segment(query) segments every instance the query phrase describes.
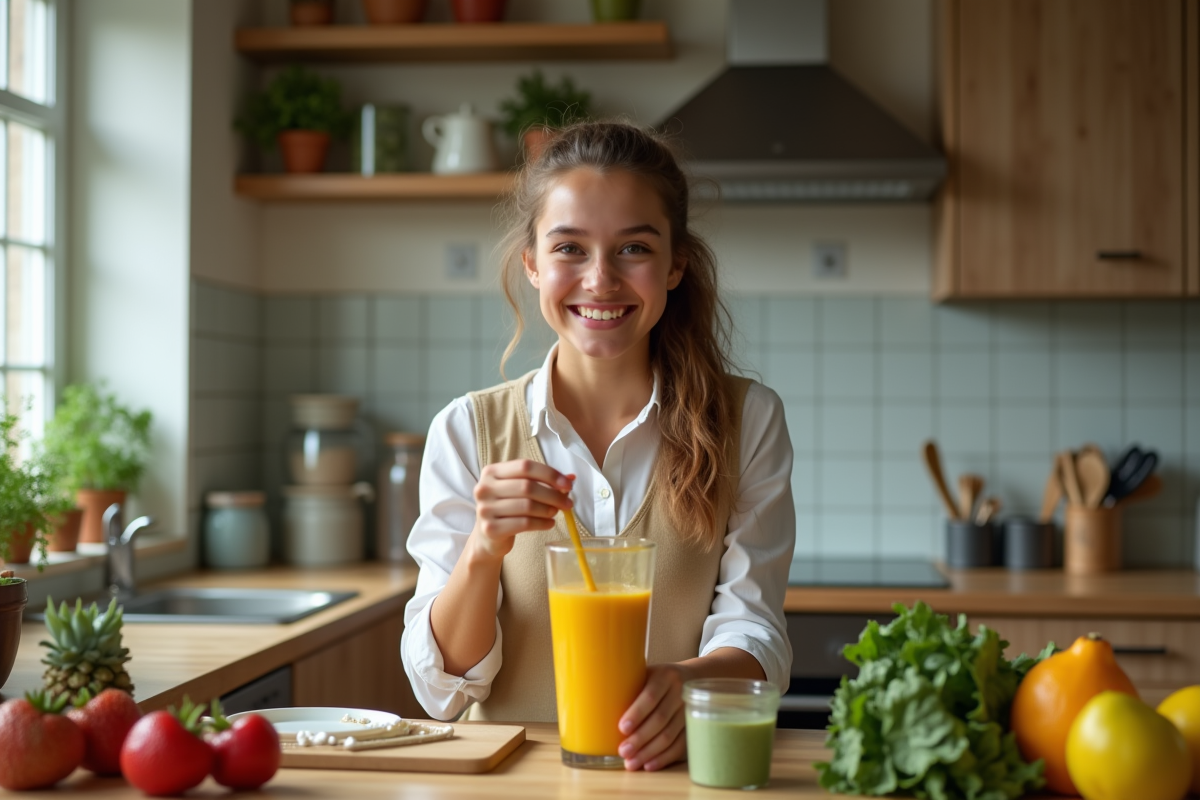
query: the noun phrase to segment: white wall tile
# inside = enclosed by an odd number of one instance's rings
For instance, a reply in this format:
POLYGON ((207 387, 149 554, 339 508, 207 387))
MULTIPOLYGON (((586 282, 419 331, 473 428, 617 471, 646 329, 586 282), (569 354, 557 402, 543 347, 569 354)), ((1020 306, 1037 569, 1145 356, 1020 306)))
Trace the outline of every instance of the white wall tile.
POLYGON ((1171 301, 1137 301, 1124 304, 1124 337, 1126 342, 1135 345, 1179 345, 1182 341, 1184 333, 1183 304, 1171 301))
POLYGON ((1002 516, 1018 515, 1035 516, 1039 513, 1046 481, 1050 474, 1053 463, 1052 455, 1040 456, 1014 456, 1003 456, 999 459, 997 479, 984 489, 986 494, 998 497, 1003 503, 1002 516))
POLYGON ((876 485, 874 459, 858 457, 822 457, 818 464, 818 478, 819 504, 824 508, 860 508, 873 506, 876 499, 876 485))
POLYGON ((933 365, 933 354, 928 351, 891 351, 885 350, 880 353, 880 397, 886 402, 898 400, 909 401, 916 400, 930 402, 934 396, 933 365))
POLYGON ((1003 349, 1047 350, 1051 341, 1051 306, 1047 303, 996 303, 992 310, 994 340, 997 347, 1003 349))
POLYGON ((992 376, 990 352, 984 348, 970 350, 944 350, 939 352, 936 364, 937 380, 937 395, 940 399, 953 401, 970 400, 986 400, 992 396, 992 376))
POLYGON ((821 408, 819 419, 818 445, 823 455, 871 455, 875 448, 877 435, 876 410, 873 405, 855 402, 826 405, 821 408))
POLYGON ((907 557, 937 559, 943 556, 942 549, 937 542, 938 524, 929 512, 898 511, 885 513, 880 519, 879 555, 887 557, 907 557))
POLYGON ((971 349, 990 345, 992 324, 989 303, 973 303, 952 306, 944 305, 937 306, 934 312, 936 341, 939 347, 946 349, 966 348, 971 349))
POLYGON ((876 343, 877 315, 877 301, 873 299, 825 297, 820 301, 819 312, 819 340, 823 346, 870 346, 876 343))
POLYGON ((817 462, 814 456, 807 454, 799 454, 794 459, 791 483, 794 503, 797 508, 812 508, 816 502, 816 478, 817 462))
POLYGON ((817 341, 817 320, 816 301, 811 298, 779 297, 766 297, 764 303, 764 343, 768 345, 794 346, 799 345, 815 345, 817 341))
POLYGON ((374 347, 371 354, 371 365, 373 388, 376 393, 402 395, 410 397, 422 396, 426 381, 423 348, 416 344, 379 344, 374 347))
POLYGON ((424 298, 416 295, 394 295, 374 297, 371 317, 372 325, 371 335, 376 342, 385 341, 394 342, 419 343, 423 330, 424 298))
POLYGON ((816 544, 817 540, 817 527, 816 512, 810 509, 797 509, 796 518, 796 539, 793 560, 811 560, 817 556, 816 544))
POLYGON ((1122 401, 1124 368, 1122 354, 1117 349, 1104 349, 1065 347, 1057 351, 1054 361, 1054 396, 1061 400, 1094 402, 1092 403, 1118 402, 1122 401))
POLYGON ((265 391, 272 395, 311 392, 317 390, 316 354, 312 348, 303 345, 287 344, 268 344, 264 352, 264 371, 265 391))
POLYGON ((995 357, 995 397, 1002 402, 1012 400, 1049 402, 1051 397, 1052 380, 1051 358, 1048 348, 1040 351, 1028 350, 1000 350, 995 357))
POLYGON ((361 399, 365 398, 370 390, 370 379, 368 365, 368 349, 362 345, 345 344, 320 347, 318 351, 318 383, 320 391, 357 396, 361 399))
POLYGON ((433 344, 457 343, 461 344, 473 342, 477 336, 476 327, 478 314, 477 307, 477 298, 470 296, 449 296, 433 295, 426 300, 425 331, 424 341, 433 344))
POLYGON ((1144 448, 1151 448, 1160 452, 1163 456, 1177 458, 1182 456, 1184 447, 1183 409, 1175 405, 1145 405, 1139 404, 1125 407, 1124 426, 1125 435, 1130 443, 1138 443, 1144 448))
POLYGON ((315 342, 317 338, 317 299, 310 296, 270 296, 264 301, 265 317, 265 337, 268 342, 315 342))
POLYGON ((996 431, 996 452, 1003 457, 1020 455, 1027 456, 1051 456, 1051 439, 1052 409, 1047 405, 1035 406, 1001 406, 996 409, 995 417, 996 431))
POLYGON ((784 401, 810 400, 816 396, 816 360, 813 350, 790 350, 766 349, 762 355, 761 369, 763 382, 777 392, 784 401))
POLYGON ((430 349, 427 360, 428 386, 430 397, 441 398, 443 405, 452 399, 480 387, 472 386, 472 380, 475 374, 474 353, 472 347, 452 344, 444 344, 430 349))
POLYGON ((1055 304, 1052 311, 1054 340, 1058 345, 1095 347, 1118 346, 1122 342, 1123 316, 1121 303, 1112 302, 1088 302, 1084 303, 1063 303, 1055 304))
POLYGON ((763 344, 766 340, 766 299, 760 296, 738 294, 727 297, 725 303, 732 319, 734 337, 744 346, 754 347, 763 344))
POLYGON ((817 555, 824 557, 871 557, 876 554, 875 539, 875 516, 869 513, 837 510, 819 512, 817 519, 817 555))
POLYGON ((1077 449, 1087 442, 1093 442, 1110 453, 1123 446, 1125 439, 1122 407, 1118 404, 1102 405, 1083 404, 1075 405, 1068 401, 1056 405, 1052 446, 1054 450, 1077 449))
POLYGON ((889 298, 880 301, 879 318, 880 322, 879 335, 880 344, 885 350, 895 348, 919 348, 927 350, 931 347, 934 340, 934 306, 924 298, 889 298))
POLYGON ((880 477, 880 494, 879 501, 885 519, 897 511, 905 511, 910 512, 923 511, 928 515, 931 502, 936 502, 935 488, 916 452, 906 458, 887 457, 878 461, 880 477))
POLYGON ((1181 403, 1183 399, 1184 360, 1177 345, 1164 345, 1157 349, 1141 347, 1127 349, 1125 357, 1125 398, 1126 402, 1155 401, 1181 403))
POLYGON ((934 410, 930 405, 925 404, 901 405, 893 403, 882 406, 880 417, 880 440, 881 452, 893 455, 900 455, 917 458, 925 441, 935 437, 934 410))
POLYGON ((816 418, 817 411, 815 405, 810 402, 785 402, 785 418, 795 454, 816 452, 818 442, 816 418))
POLYGON ((249 339, 257 341, 262 338, 263 328, 262 299, 256 295, 246 292, 227 289, 221 289, 219 294, 218 317, 218 332, 225 335, 249 339))
POLYGON ((370 328, 369 303, 367 297, 354 295, 321 296, 318 308, 318 328, 320 341, 324 343, 363 342, 367 339, 370 328))
POLYGON ((820 397, 838 400, 869 400, 874 398, 877 388, 877 354, 873 351, 851 350, 823 350, 817 359, 818 391, 820 397))

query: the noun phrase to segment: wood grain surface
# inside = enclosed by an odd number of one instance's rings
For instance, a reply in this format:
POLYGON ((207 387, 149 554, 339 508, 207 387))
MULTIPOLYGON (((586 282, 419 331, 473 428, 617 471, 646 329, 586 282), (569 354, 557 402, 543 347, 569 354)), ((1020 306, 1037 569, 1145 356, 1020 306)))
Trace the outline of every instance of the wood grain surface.
POLYGON ((1190 570, 1130 571, 1081 576, 1069 575, 1060 570, 1011 571, 997 568, 970 570, 943 570, 952 585, 947 589, 789 587, 785 599, 785 611, 799 613, 887 613, 895 601, 909 605, 921 599, 940 612, 1012 616, 1043 617, 1174 619, 1200 619, 1200 573, 1190 570))
MULTIPOLYGON (((289 625, 268 625, 125 623, 124 644, 132 651, 128 668, 136 686, 135 696, 144 711, 179 704, 184 695, 201 702, 220 696, 274 670, 317 653, 362 630, 400 615, 416 583, 416 567, 389 567, 374 563, 339 568, 303 570, 283 567, 251 572, 203 572, 172 579, 158 585, 312 589, 359 591, 359 596, 289 625)), ((40 688, 44 667, 40 662, 43 650, 37 643, 47 637, 44 623, 25 623, 14 669, 0 692, 0 698, 20 696, 27 690, 40 688)))
MULTIPOLYGON (((655 773, 579 770, 562 766, 556 727, 548 723, 527 723, 527 740, 494 771, 480 775, 449 775, 429 773, 360 772, 283 769, 262 791, 264 796, 309 798, 316 800, 327 798, 418 798, 422 800, 477 800, 487 798, 526 800, 549 800, 553 798, 605 798, 624 797, 652 799, 726 800, 739 796, 809 800, 834 797, 819 787, 813 762, 828 758, 822 731, 777 730, 769 787, 745 795, 691 784, 685 763, 655 773)), ((81 770, 59 786, 91 797, 133 800, 143 795, 118 779, 98 779, 81 770)), ((229 792, 208 779, 197 789, 188 792, 187 797, 229 797, 229 792)), ((1030 796, 1026 800, 1050 800, 1046 795, 1030 796)))
POLYGON ((467 200, 496 201, 512 187, 513 175, 504 172, 456 175, 440 175, 429 173, 406 173, 365 176, 347 173, 240 175, 235 178, 235 191, 239 196, 268 202, 319 201, 402 201, 467 200))
POLYGON ((424 744, 374 750, 349 751, 336 748, 289 748, 284 751, 282 766, 306 769, 320 769, 427 772, 461 774, 475 774, 491 771, 526 739, 525 727, 517 725, 472 724, 455 723, 453 738, 424 744))

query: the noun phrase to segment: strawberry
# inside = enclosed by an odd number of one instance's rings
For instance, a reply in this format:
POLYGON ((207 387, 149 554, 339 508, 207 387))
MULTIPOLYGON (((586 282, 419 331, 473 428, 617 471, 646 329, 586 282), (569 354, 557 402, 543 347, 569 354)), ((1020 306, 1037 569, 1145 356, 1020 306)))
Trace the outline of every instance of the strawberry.
POLYGON ((83 732, 86 742, 86 753, 81 766, 99 775, 121 775, 120 752, 127 735, 142 714, 133 698, 124 691, 112 688, 101 691, 94 699, 84 687, 75 702, 75 707, 68 711, 67 715, 83 732))
POLYGON ((282 752, 278 734, 272 725, 262 716, 255 714, 246 715, 231 723, 221 714, 219 703, 213 701, 213 729, 218 732, 210 740, 215 756, 212 773, 215 780, 223 786, 239 790, 250 790, 257 789, 271 779, 280 765, 282 752))
POLYGON ((66 692, 53 701, 45 693, 29 694, 23 699, 11 699, 0 706, 0 786, 9 790, 24 790, 51 786, 71 774, 82 761, 85 750, 85 737, 73 721, 61 715, 67 701, 66 692))
POLYGON ((148 795, 166 796, 179 794, 201 783, 210 772, 213 761, 213 750, 200 736, 201 729, 200 722, 203 706, 194 706, 185 696, 183 705, 178 714, 175 709, 154 711, 141 718, 128 733, 120 754, 121 770, 127 780, 148 795))

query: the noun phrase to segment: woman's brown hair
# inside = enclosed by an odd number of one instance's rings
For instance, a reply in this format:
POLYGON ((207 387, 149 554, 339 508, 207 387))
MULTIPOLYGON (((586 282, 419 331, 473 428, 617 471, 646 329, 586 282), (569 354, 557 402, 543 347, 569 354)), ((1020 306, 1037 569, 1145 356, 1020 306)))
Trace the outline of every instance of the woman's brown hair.
POLYGON ((502 367, 515 349, 525 328, 518 295, 525 283, 520 255, 536 245, 536 225, 548 190, 559 177, 575 169, 590 169, 599 172, 624 171, 642 178, 659 195, 671 226, 670 237, 674 257, 686 264, 680 284, 670 292, 664 313, 650 334, 650 364, 659 377, 661 445, 654 476, 661 492, 665 490, 672 522, 684 537, 710 549, 721 542, 726 532, 718 526, 719 508, 731 508, 737 475, 730 475, 726 458, 732 447, 734 410, 728 375, 732 366, 728 356, 731 325, 729 313, 719 297, 715 254, 689 226, 689 183, 667 143, 657 135, 626 123, 582 122, 558 131, 547 141, 540 156, 523 165, 506 205, 510 232, 501 243, 503 284, 506 297, 516 315, 516 329, 502 359, 502 367))

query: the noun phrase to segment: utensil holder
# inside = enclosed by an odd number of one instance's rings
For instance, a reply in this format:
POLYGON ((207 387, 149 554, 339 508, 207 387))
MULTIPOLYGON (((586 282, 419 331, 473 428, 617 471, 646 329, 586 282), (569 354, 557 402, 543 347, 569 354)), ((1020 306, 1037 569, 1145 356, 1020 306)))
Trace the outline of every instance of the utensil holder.
POLYGON ((995 533, 993 524, 989 522, 981 525, 966 521, 956 520, 946 520, 946 566, 953 568, 969 568, 988 567, 994 565, 994 541, 995 533))
POLYGON ((1055 523, 1044 523, 1026 518, 1014 518, 1006 521, 1004 527, 1004 548, 1003 563, 1008 569, 1017 570, 1044 569, 1054 567, 1054 544, 1056 529, 1055 523))
POLYGON ((1068 504, 1064 528, 1064 569, 1067 573, 1077 575, 1089 575, 1119 570, 1121 566, 1121 544, 1122 516, 1120 508, 1090 508, 1068 504))

